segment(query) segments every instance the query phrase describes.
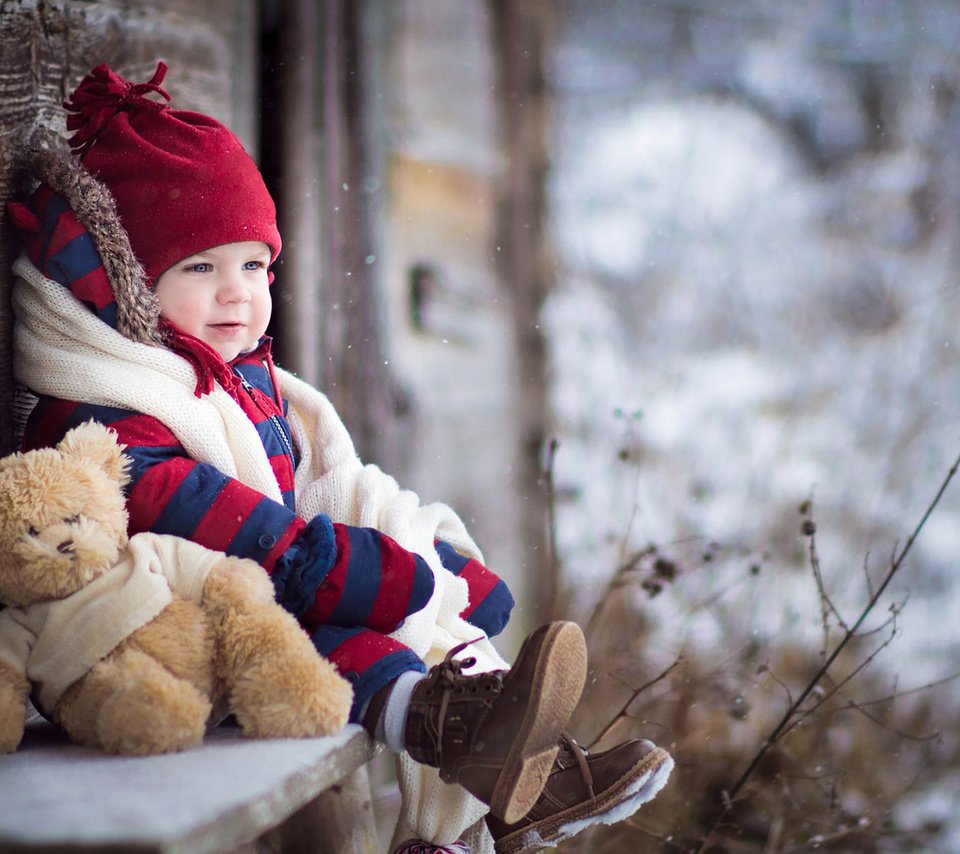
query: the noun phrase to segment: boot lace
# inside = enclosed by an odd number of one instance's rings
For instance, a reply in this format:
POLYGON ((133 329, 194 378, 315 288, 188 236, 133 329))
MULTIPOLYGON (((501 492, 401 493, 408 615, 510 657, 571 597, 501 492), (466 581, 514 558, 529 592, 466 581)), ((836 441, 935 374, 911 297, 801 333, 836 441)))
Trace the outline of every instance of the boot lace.
MULTIPOLYGON (((427 678, 428 685, 427 692, 431 693, 436 690, 442 690, 459 695, 466 693, 487 695, 485 702, 492 701, 493 696, 502 690, 503 678, 507 671, 494 671, 473 675, 466 675, 462 671, 476 665, 476 658, 472 656, 461 659, 453 658, 460 652, 476 641, 467 641, 450 649, 441 663, 432 669, 427 678)), ((443 708, 444 712, 447 700, 445 696, 443 708)))
POLYGON ((495 700, 502 690, 505 671, 495 671, 472 675, 463 674, 462 670, 477 663, 473 656, 458 660, 453 657, 475 641, 469 641, 458 645, 449 650, 442 662, 431 669, 426 681, 425 692, 428 697, 438 690, 443 691, 435 722, 431 721, 425 729, 433 744, 439 764, 443 765, 444 732, 448 734, 453 743, 467 744, 474 733, 467 730, 467 723, 464 719, 447 721, 452 696, 461 697, 466 694, 474 695, 481 704, 488 709, 492 707, 495 700))

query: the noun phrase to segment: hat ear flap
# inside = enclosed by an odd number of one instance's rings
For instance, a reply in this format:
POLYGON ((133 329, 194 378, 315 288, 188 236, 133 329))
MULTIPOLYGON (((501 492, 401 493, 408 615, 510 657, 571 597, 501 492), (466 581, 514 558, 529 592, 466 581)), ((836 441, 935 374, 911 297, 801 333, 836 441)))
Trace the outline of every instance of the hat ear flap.
POLYGON ((112 478, 124 486, 129 482, 129 458, 122 453, 126 446, 118 442, 114 431, 97 422, 88 421, 68 431, 57 447, 61 453, 92 464, 102 469, 112 478))

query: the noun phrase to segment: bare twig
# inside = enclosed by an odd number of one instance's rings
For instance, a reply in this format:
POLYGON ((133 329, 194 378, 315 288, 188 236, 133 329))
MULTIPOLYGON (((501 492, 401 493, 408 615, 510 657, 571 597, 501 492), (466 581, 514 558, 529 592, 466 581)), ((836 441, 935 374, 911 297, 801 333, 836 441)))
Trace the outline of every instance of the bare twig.
MULTIPOLYGON (((824 644, 822 653, 825 657, 829 642, 829 614, 832 613, 842 629, 846 630, 848 626, 833 603, 826 589, 822 573, 816 537, 816 527, 811 517, 803 524, 809 537, 809 558, 821 605, 821 618, 824 637, 824 644)), ((810 501, 808 501, 805 505, 809 516, 810 501)))
POLYGON ((889 626, 895 623, 897 618, 905 606, 909 598, 908 594, 902 602, 892 604, 889 609, 890 616, 885 619, 884 622, 869 630, 865 631, 860 631, 857 635, 857 639, 862 640, 882 632, 889 626))
POLYGON ((794 704, 794 717, 786 727, 780 733, 781 738, 807 719, 838 693, 873 662, 882 651, 892 643, 896 636, 894 631, 886 640, 852 671, 839 682, 834 684, 830 691, 825 691, 815 704, 807 709, 801 709, 798 704, 794 704))
POLYGON ((778 677, 772 668, 768 665, 762 665, 758 672, 759 673, 768 673, 773 680, 782 688, 786 695, 788 704, 788 707, 792 707, 794 704, 792 693, 788 685, 778 677))
POLYGON ((830 633, 829 618, 829 611, 832 606, 826 592, 820 569, 819 558, 816 543, 815 529, 811 528, 808 551, 811 566, 818 593, 821 611, 821 620, 823 636, 823 643, 820 656, 825 657, 828 649, 830 633))
POLYGON ((656 677, 632 691, 631 695, 623 705, 620 710, 609 722, 594 739, 589 746, 591 748, 601 741, 605 736, 609 734, 620 720, 627 716, 628 710, 637 697, 649 688, 663 680, 682 663, 682 657, 679 657, 656 677))
POLYGON ((556 455, 560 442, 553 436, 547 446, 543 472, 543 479, 546 496, 546 506, 548 530, 548 537, 547 544, 549 551, 547 562, 550 589, 549 594, 549 600, 544 606, 544 611, 548 619, 555 619, 559 595, 559 590, 561 574, 559 562, 559 553, 557 533, 555 477, 554 476, 556 455))
POLYGON ((926 684, 902 691, 898 690, 893 694, 882 697, 860 702, 859 705, 863 707, 873 705, 879 705, 914 694, 923 692, 948 683, 960 679, 960 672, 956 672, 946 677, 926 684))
MULTIPOLYGON (((629 546, 632 530, 639 514, 640 474, 639 466, 637 466, 633 486, 633 492, 630 515, 627 521, 627 525, 621 540, 622 547, 625 549, 629 546)), ((628 443, 632 443, 634 438, 634 426, 637 420, 641 417, 641 413, 635 412, 628 417, 626 433, 626 438, 628 443)), ((629 455, 623 458, 628 458, 629 455)))
POLYGON ((751 580, 751 576, 744 576, 730 583, 704 599, 695 603, 688 608, 687 615, 688 618, 694 614, 701 611, 708 610, 714 606, 718 601, 727 596, 730 592, 747 583, 751 580))
POLYGON ((731 789, 724 793, 724 805, 718 816, 695 850, 696 854, 703 852, 713 836, 726 820, 732 809, 732 804, 773 746, 778 742, 788 728, 802 705, 827 674, 830 669, 870 615, 896 575, 903 565, 912 548, 960 467, 960 455, 948 471, 934 497, 927 507, 902 549, 893 555, 891 565, 880 584, 870 597, 853 624, 846 629, 841 639, 820 666, 765 740, 731 789))
POLYGON ((870 554, 868 551, 865 555, 863 563, 863 571, 867 587, 868 598, 872 596, 874 591, 872 579, 869 570, 869 564, 870 554))
POLYGON ((847 704, 846 708, 838 709, 835 712, 847 711, 852 710, 857 712, 874 724, 884 730, 906 740, 918 742, 935 741, 941 737, 941 733, 938 731, 922 735, 912 734, 890 726, 876 716, 866 711, 862 704, 857 701, 847 698, 842 694, 840 694, 847 704))
POLYGON ((648 548, 647 550, 632 554, 613 574, 603 594, 597 601, 587 622, 584 632, 587 637, 591 637, 597 622, 610 598, 613 591, 630 583, 632 579, 628 577, 637 572, 641 561, 649 552, 648 548))
POLYGON ((625 820, 625 824, 638 831, 651 839, 656 840, 662 843, 667 840, 667 834, 663 831, 654 831, 640 822, 635 815, 629 819, 625 820))

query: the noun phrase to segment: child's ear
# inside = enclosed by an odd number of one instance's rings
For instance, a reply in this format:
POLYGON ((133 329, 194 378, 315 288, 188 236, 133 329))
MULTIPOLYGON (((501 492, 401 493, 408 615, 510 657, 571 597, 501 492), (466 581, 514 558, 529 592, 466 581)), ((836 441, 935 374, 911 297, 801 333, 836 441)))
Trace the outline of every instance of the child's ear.
POLYGON ((114 431, 95 421, 88 421, 68 431, 57 447, 63 454, 87 461, 103 469, 110 477, 116 479, 123 487, 129 480, 128 468, 131 460, 122 453, 126 446, 118 442, 114 431))

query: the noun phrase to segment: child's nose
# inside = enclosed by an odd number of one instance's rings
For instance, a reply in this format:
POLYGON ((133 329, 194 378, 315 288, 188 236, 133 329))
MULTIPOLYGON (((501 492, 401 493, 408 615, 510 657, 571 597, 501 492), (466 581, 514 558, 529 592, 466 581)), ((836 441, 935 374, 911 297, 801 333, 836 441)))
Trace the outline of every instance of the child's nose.
POLYGON ((250 297, 250 290, 243 278, 238 274, 226 274, 221 282, 218 292, 218 298, 222 303, 241 302, 249 301, 250 297))

